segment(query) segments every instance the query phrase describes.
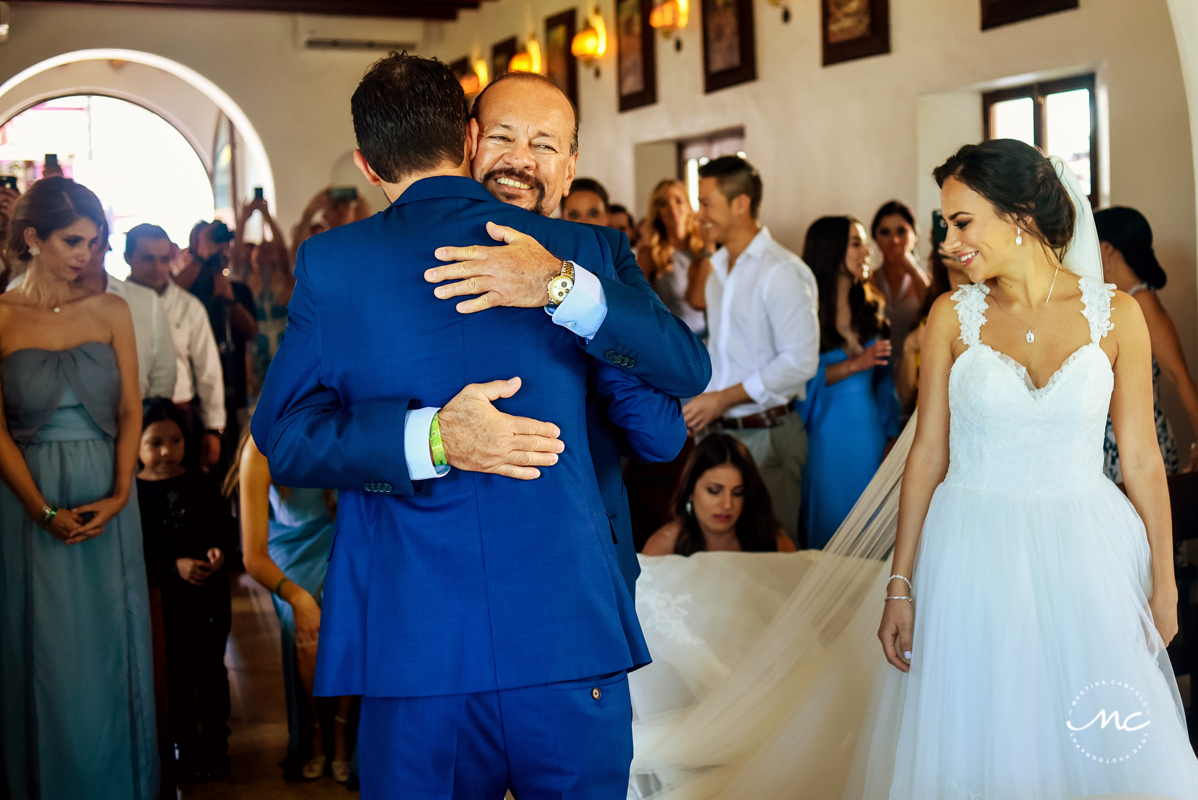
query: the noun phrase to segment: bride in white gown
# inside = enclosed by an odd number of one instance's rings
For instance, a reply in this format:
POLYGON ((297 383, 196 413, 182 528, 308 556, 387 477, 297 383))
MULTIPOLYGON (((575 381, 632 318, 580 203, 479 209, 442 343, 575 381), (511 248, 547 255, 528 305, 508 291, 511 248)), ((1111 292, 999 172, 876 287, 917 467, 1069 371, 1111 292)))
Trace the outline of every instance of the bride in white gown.
POLYGON ((657 663, 633 675, 636 753, 630 795, 664 798, 841 798, 856 800, 1060 800, 1121 792, 1198 800, 1198 769, 1165 647, 1177 630, 1169 501, 1153 424, 1150 349, 1145 325, 1135 302, 1104 283, 1092 216, 1071 172, 1021 143, 1005 140, 964 148, 937 171, 952 251, 974 282, 933 306, 922 358, 919 420, 899 444, 911 447, 904 472, 890 459, 823 555, 764 556, 792 560, 796 577, 788 598, 767 603, 754 568, 713 570, 714 560, 673 569, 647 561, 638 602, 657 663), (747 609, 767 609, 750 646, 743 625, 706 621, 682 591, 699 579, 710 594, 739 586, 747 609), (1122 453, 1133 453, 1126 498, 1102 473, 1102 442, 1109 408, 1122 453), (671 710, 653 706, 654 684, 690 695, 671 710), (881 605, 884 662, 878 667, 877 638, 868 644, 881 605), (890 571, 878 563, 894 541, 890 571))

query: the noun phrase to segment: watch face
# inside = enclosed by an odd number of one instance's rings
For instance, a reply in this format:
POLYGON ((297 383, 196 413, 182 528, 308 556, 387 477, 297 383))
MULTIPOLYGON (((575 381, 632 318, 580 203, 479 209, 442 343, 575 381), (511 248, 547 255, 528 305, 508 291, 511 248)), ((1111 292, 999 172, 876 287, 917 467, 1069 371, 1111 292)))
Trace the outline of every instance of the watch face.
POLYGON ((555 304, 559 304, 566 298, 573 286, 573 281, 567 277, 563 276, 559 276, 549 283, 549 293, 555 304))

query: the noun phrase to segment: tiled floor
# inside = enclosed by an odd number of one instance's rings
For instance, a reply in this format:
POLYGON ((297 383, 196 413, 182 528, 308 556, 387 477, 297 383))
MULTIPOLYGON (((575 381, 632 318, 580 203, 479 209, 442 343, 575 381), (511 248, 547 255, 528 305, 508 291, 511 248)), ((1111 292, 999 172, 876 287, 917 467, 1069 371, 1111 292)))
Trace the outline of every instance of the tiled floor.
POLYGON ((233 612, 232 632, 226 656, 230 679, 232 702, 230 750, 232 773, 225 781, 189 786, 179 791, 179 798, 213 800, 281 800, 285 798, 335 798, 339 800, 356 800, 357 793, 347 791, 328 776, 313 782, 285 782, 279 763, 287 752, 287 726, 282 677, 278 621, 268 593, 243 573, 234 580, 232 604, 233 612))

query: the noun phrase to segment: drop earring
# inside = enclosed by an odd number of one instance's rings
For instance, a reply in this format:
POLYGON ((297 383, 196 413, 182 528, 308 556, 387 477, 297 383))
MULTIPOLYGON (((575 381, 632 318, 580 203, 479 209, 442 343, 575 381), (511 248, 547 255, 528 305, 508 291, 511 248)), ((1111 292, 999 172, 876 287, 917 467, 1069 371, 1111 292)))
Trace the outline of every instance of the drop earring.
POLYGON ((691 501, 687 501, 685 508, 687 516, 693 516, 693 505, 691 501))
POLYGON ((34 257, 39 256, 41 252, 39 247, 35 246, 31 246, 29 249, 29 254, 34 257))
POLYGON ((1015 240, 1016 245, 1021 245, 1022 243, 1021 229, 1017 227, 1017 236, 1015 240))

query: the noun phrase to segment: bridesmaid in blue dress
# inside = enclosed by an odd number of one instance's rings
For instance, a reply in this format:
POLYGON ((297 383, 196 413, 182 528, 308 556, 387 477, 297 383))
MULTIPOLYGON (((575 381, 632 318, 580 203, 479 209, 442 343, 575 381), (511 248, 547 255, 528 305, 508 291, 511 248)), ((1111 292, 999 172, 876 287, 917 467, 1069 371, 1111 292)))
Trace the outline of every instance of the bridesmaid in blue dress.
POLYGON ((90 258, 106 220, 95 194, 68 179, 56 177, 36 182, 15 206, 6 243, 10 259, 28 271, 22 287, 0 296, 0 387, 4 409, 0 446, 0 698, 0 796, 12 798, 146 800, 158 796, 158 772, 148 596, 137 502, 133 494, 141 414, 135 341, 130 313, 122 298, 92 293, 73 282, 90 258))
POLYGON ((803 258, 817 278, 820 302, 821 351, 819 371, 808 383, 805 401, 795 403, 807 430, 810 454, 803 476, 801 529, 805 531, 808 548, 822 549, 842 523, 882 461, 889 439, 899 433, 899 406, 888 362, 891 350, 883 315, 883 302, 868 283, 868 251, 864 225, 849 216, 823 217, 811 225, 806 236, 803 258))
MULTIPOLYGON (((313 693, 324 581, 335 528, 336 493, 330 490, 280 487, 272 481, 268 463, 251 438, 247 427, 225 486, 226 495, 239 488, 243 559, 248 574, 270 592, 280 622, 284 684, 288 714, 289 746, 284 766, 286 779, 319 779, 326 770, 325 740, 319 711, 313 693)), ((351 777, 350 750, 346 727, 350 718, 352 697, 342 697, 332 721, 334 753, 328 768, 337 783, 346 783, 351 777)))

